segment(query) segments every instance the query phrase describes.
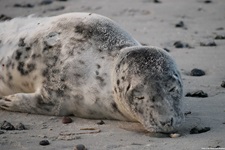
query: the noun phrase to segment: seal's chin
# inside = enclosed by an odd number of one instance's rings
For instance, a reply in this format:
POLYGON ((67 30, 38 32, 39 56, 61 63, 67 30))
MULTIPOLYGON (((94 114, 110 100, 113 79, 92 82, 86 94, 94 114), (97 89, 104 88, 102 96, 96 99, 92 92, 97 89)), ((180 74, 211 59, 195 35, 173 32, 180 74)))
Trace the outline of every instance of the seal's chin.
POLYGON ((183 119, 179 119, 178 121, 177 119, 175 123, 174 121, 174 123, 170 125, 166 124, 166 125, 161 123, 160 120, 158 124, 157 123, 153 125, 150 123, 146 123, 146 122, 143 124, 146 130, 150 131, 148 132, 162 133, 166 133, 166 134, 170 133, 174 133, 178 131, 178 129, 181 125, 183 121, 183 119))
POLYGON ((165 127, 167 128, 163 127, 156 126, 152 127, 145 127, 147 131, 148 129, 149 132, 158 133, 167 133, 165 134, 171 133, 175 133, 177 130, 177 128, 173 127, 165 127))

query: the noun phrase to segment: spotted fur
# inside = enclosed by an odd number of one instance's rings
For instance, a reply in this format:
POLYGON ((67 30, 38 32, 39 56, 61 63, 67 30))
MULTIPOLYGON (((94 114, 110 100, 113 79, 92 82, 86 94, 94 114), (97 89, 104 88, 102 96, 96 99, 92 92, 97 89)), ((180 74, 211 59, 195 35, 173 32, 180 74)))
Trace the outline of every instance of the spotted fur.
POLYGON ((80 13, 71 13, 54 17, 38 18, 17 18, 0 24, 0 108, 12 111, 49 115, 74 115, 79 117, 90 118, 113 119, 133 121, 139 121, 150 131, 162 131, 166 132, 174 130, 174 127, 180 123, 182 119, 181 103, 182 87, 180 76, 172 59, 166 52, 153 47, 143 47, 125 31, 110 19, 96 14, 80 13), (177 91, 175 92, 166 91, 172 87, 177 91))

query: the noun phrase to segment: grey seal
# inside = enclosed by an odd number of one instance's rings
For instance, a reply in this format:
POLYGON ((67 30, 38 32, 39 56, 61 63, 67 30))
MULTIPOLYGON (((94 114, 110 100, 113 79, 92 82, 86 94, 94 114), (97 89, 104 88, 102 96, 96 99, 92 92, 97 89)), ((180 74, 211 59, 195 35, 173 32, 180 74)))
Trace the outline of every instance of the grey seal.
POLYGON ((70 13, 57 16, 38 18, 17 18, 0 24, 0 108, 11 111, 48 115, 73 115, 78 117, 98 119, 113 119, 131 121, 139 121, 148 131, 155 132, 172 132, 180 125, 183 119, 182 102, 183 86, 180 74, 176 66, 175 62, 169 54, 160 48, 148 46, 143 46, 128 33, 113 21, 103 16, 89 13, 70 13))

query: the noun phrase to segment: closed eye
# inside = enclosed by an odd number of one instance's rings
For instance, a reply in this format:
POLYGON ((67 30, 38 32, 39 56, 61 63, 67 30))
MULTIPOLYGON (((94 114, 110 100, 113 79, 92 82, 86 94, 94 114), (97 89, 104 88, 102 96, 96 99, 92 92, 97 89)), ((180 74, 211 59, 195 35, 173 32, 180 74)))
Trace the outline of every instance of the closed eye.
POLYGON ((170 89, 169 92, 174 92, 176 89, 176 87, 174 87, 170 89))
POLYGON ((140 96, 142 97, 134 97, 139 100, 145 99, 144 98, 144 96, 140 96))

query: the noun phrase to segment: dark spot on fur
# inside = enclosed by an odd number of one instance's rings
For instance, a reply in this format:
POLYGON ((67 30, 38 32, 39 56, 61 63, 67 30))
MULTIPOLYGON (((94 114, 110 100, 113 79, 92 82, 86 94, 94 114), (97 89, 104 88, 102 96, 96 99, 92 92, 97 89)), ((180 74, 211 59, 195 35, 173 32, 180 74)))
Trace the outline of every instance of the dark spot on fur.
POLYGON ((46 77, 49 73, 49 72, 48 68, 47 68, 43 70, 42 75, 42 76, 46 77))
POLYGON ((51 111, 55 105, 53 105, 55 104, 50 101, 46 102, 45 102, 41 96, 38 96, 36 97, 37 101, 37 106, 36 104, 37 108, 39 108, 47 111, 51 111))
POLYGON ((96 76, 96 78, 100 83, 101 86, 105 86, 106 84, 105 82, 104 84, 104 79, 102 77, 98 76, 96 76))
POLYGON ((96 76, 96 79, 102 82, 104 82, 104 79, 102 77, 98 76, 96 76))
POLYGON ((35 59, 42 56, 39 54, 32 54, 31 58, 32 56, 32 59, 35 59))
POLYGON ((21 58, 22 52, 16 51, 16 55, 15 59, 18 60, 21 58))
POLYGON ((20 47, 24 47, 26 45, 24 41, 26 39, 24 38, 20 38, 19 41, 18 46, 20 47))
POLYGON ((112 103, 111 104, 111 105, 114 111, 118 111, 118 107, 116 103, 114 102, 112 103))
POLYGON ((81 75, 77 73, 76 73, 73 75, 77 78, 81 78, 83 76, 81 75))
POLYGON ((83 101, 84 99, 83 95, 75 95, 74 98, 76 101, 83 101))
POLYGON ((124 82, 125 78, 123 75, 121 78, 124 82))
POLYGON ((85 64, 85 62, 81 60, 79 60, 80 65, 81 64, 85 64))
POLYGON ((26 51, 32 50, 31 49, 31 47, 26 47, 26 51))
POLYGON ((120 64, 118 64, 117 67, 117 69, 120 69, 120 64))
POLYGON ((101 59, 105 59, 104 55, 102 58, 101 56, 101 59))
POLYGON ((99 75, 99 72, 98 71, 94 72, 97 74, 95 75, 99 75))
POLYGON ((152 97, 152 102, 155 102, 156 100, 155 96, 152 97))
POLYGON ((130 84, 129 84, 126 90, 127 92, 130 88, 130 84))
POLYGON ((117 84, 119 87, 120 84, 120 80, 117 80, 117 84))
POLYGON ((116 87, 114 87, 114 90, 117 94, 117 90, 116 87))
POLYGON ((96 64, 97 68, 100 69, 102 67, 98 64, 96 64))
POLYGON ((11 81, 13 78, 11 74, 9 72, 8 76, 8 80, 11 81))
POLYGON ((60 73, 60 70, 58 69, 54 69, 53 68, 52 73, 56 74, 55 73, 57 74, 60 73))
POLYGON ((27 64, 27 69, 28 73, 33 71, 34 69, 35 71, 36 65, 31 63, 32 64, 27 64))
POLYGON ((102 51, 102 49, 96 49, 101 53, 102 51))

